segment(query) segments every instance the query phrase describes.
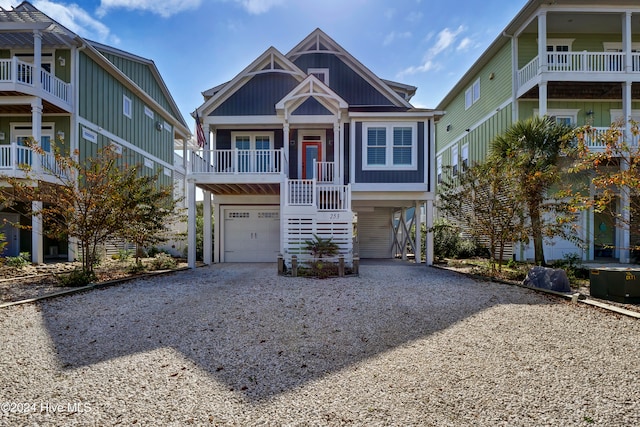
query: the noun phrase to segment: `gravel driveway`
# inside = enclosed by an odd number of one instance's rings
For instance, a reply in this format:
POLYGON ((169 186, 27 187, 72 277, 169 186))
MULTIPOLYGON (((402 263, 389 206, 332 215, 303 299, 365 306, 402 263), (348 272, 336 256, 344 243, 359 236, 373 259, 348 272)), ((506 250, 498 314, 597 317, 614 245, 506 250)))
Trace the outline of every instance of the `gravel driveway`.
POLYGON ((516 287, 473 280, 455 273, 410 264, 386 262, 362 265, 360 277, 323 280, 277 277, 274 265, 221 264, 62 298, 0 310, 0 425, 350 425, 525 426, 640 425, 640 322, 581 304, 574 304, 516 287))

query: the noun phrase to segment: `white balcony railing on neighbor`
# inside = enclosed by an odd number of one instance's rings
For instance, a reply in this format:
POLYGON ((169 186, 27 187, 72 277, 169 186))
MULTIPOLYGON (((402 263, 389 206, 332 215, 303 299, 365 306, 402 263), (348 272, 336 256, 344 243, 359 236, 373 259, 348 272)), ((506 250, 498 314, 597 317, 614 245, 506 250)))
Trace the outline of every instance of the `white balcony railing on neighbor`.
MULTIPOLYGON (((621 52, 584 52, 559 52, 547 53, 547 69, 551 72, 572 72, 595 73, 621 73, 626 71, 625 60, 625 53, 621 52)), ((540 58, 537 56, 526 65, 518 71, 518 83, 520 87, 540 73, 540 58)), ((640 53, 633 53, 631 59, 633 72, 640 72, 640 53)))
MULTIPOLYGON (((16 56, 11 59, 0 59, 0 83, 17 83, 29 86, 34 87, 34 68, 33 64, 21 61, 16 56)), ((71 85, 61 80, 45 70, 41 70, 41 82, 43 91, 44 91, 69 104, 71 103, 71 85)))
POLYGON ((191 160, 192 172, 197 173, 240 174, 279 174, 283 172, 283 157, 281 149, 259 150, 232 150, 202 150, 193 152, 191 160))
POLYGON ((12 143, 9 145, 0 145, 0 170, 5 171, 17 171, 21 170, 20 165, 26 165, 31 167, 38 166, 43 173, 60 177, 63 176, 63 171, 58 162, 56 162, 55 157, 52 153, 47 153, 40 155, 34 152, 31 148, 17 145, 17 143, 12 143))
POLYGON ((320 184, 314 179, 306 179, 304 180, 288 180, 286 188, 286 203, 290 206, 316 206, 319 211, 345 211, 351 209, 350 190, 350 185, 320 184))
MULTIPOLYGON (((604 142, 602 136, 611 128, 605 127, 592 127, 593 133, 585 135, 585 142, 588 148, 593 151, 604 150, 606 146, 605 140, 604 142)), ((637 135, 632 136, 629 142, 631 146, 637 147, 640 141, 640 137, 637 135)))

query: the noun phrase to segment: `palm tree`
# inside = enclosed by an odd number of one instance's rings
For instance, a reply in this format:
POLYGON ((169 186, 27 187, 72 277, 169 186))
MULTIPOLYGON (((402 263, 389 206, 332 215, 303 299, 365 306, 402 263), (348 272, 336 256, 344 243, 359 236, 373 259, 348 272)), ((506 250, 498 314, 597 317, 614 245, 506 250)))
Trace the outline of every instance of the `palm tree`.
POLYGON ((530 231, 534 244, 535 262, 539 265, 544 265, 543 238, 562 234, 558 221, 545 223, 544 213, 552 211, 560 206, 549 199, 549 191, 553 185, 560 181, 560 169, 558 164, 562 148, 568 134, 572 131, 573 127, 557 122, 553 119, 548 117, 535 116, 528 119, 515 122, 502 134, 497 136, 492 142, 490 156, 498 161, 507 162, 519 172, 518 183, 518 191, 522 195, 530 223, 530 231))

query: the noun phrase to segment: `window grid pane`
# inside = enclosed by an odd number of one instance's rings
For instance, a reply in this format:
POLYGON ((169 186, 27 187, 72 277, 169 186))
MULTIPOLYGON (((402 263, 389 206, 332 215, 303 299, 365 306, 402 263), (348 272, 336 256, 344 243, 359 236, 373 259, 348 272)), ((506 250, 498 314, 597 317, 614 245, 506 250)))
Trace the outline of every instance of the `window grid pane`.
POLYGON ((386 129, 382 127, 373 127, 368 129, 367 134, 367 165, 386 165, 386 129))
POLYGON ((412 128, 408 127, 395 127, 393 130, 393 165, 412 165, 412 128))

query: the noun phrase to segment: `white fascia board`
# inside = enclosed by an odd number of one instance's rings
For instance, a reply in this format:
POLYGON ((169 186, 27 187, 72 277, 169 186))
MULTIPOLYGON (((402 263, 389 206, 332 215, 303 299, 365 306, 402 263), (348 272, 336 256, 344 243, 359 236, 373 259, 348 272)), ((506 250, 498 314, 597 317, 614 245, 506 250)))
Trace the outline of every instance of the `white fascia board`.
POLYGON ((349 118, 358 118, 365 122, 368 119, 377 121, 383 119, 397 120, 402 118, 411 119, 422 119, 426 120, 444 115, 444 111, 435 110, 426 112, 420 111, 396 112, 349 112, 349 118))
POLYGON ((356 183, 351 185, 353 196, 356 197, 356 193, 361 192, 367 192, 371 193, 384 192, 388 195, 400 195, 409 192, 416 192, 427 193, 427 187, 426 183, 356 183))
POLYGON ((204 125, 209 125, 217 127, 225 125, 249 125, 253 126, 268 125, 278 125, 282 126, 284 122, 283 118, 275 115, 270 116, 251 115, 253 116, 212 116, 200 117, 204 125))

